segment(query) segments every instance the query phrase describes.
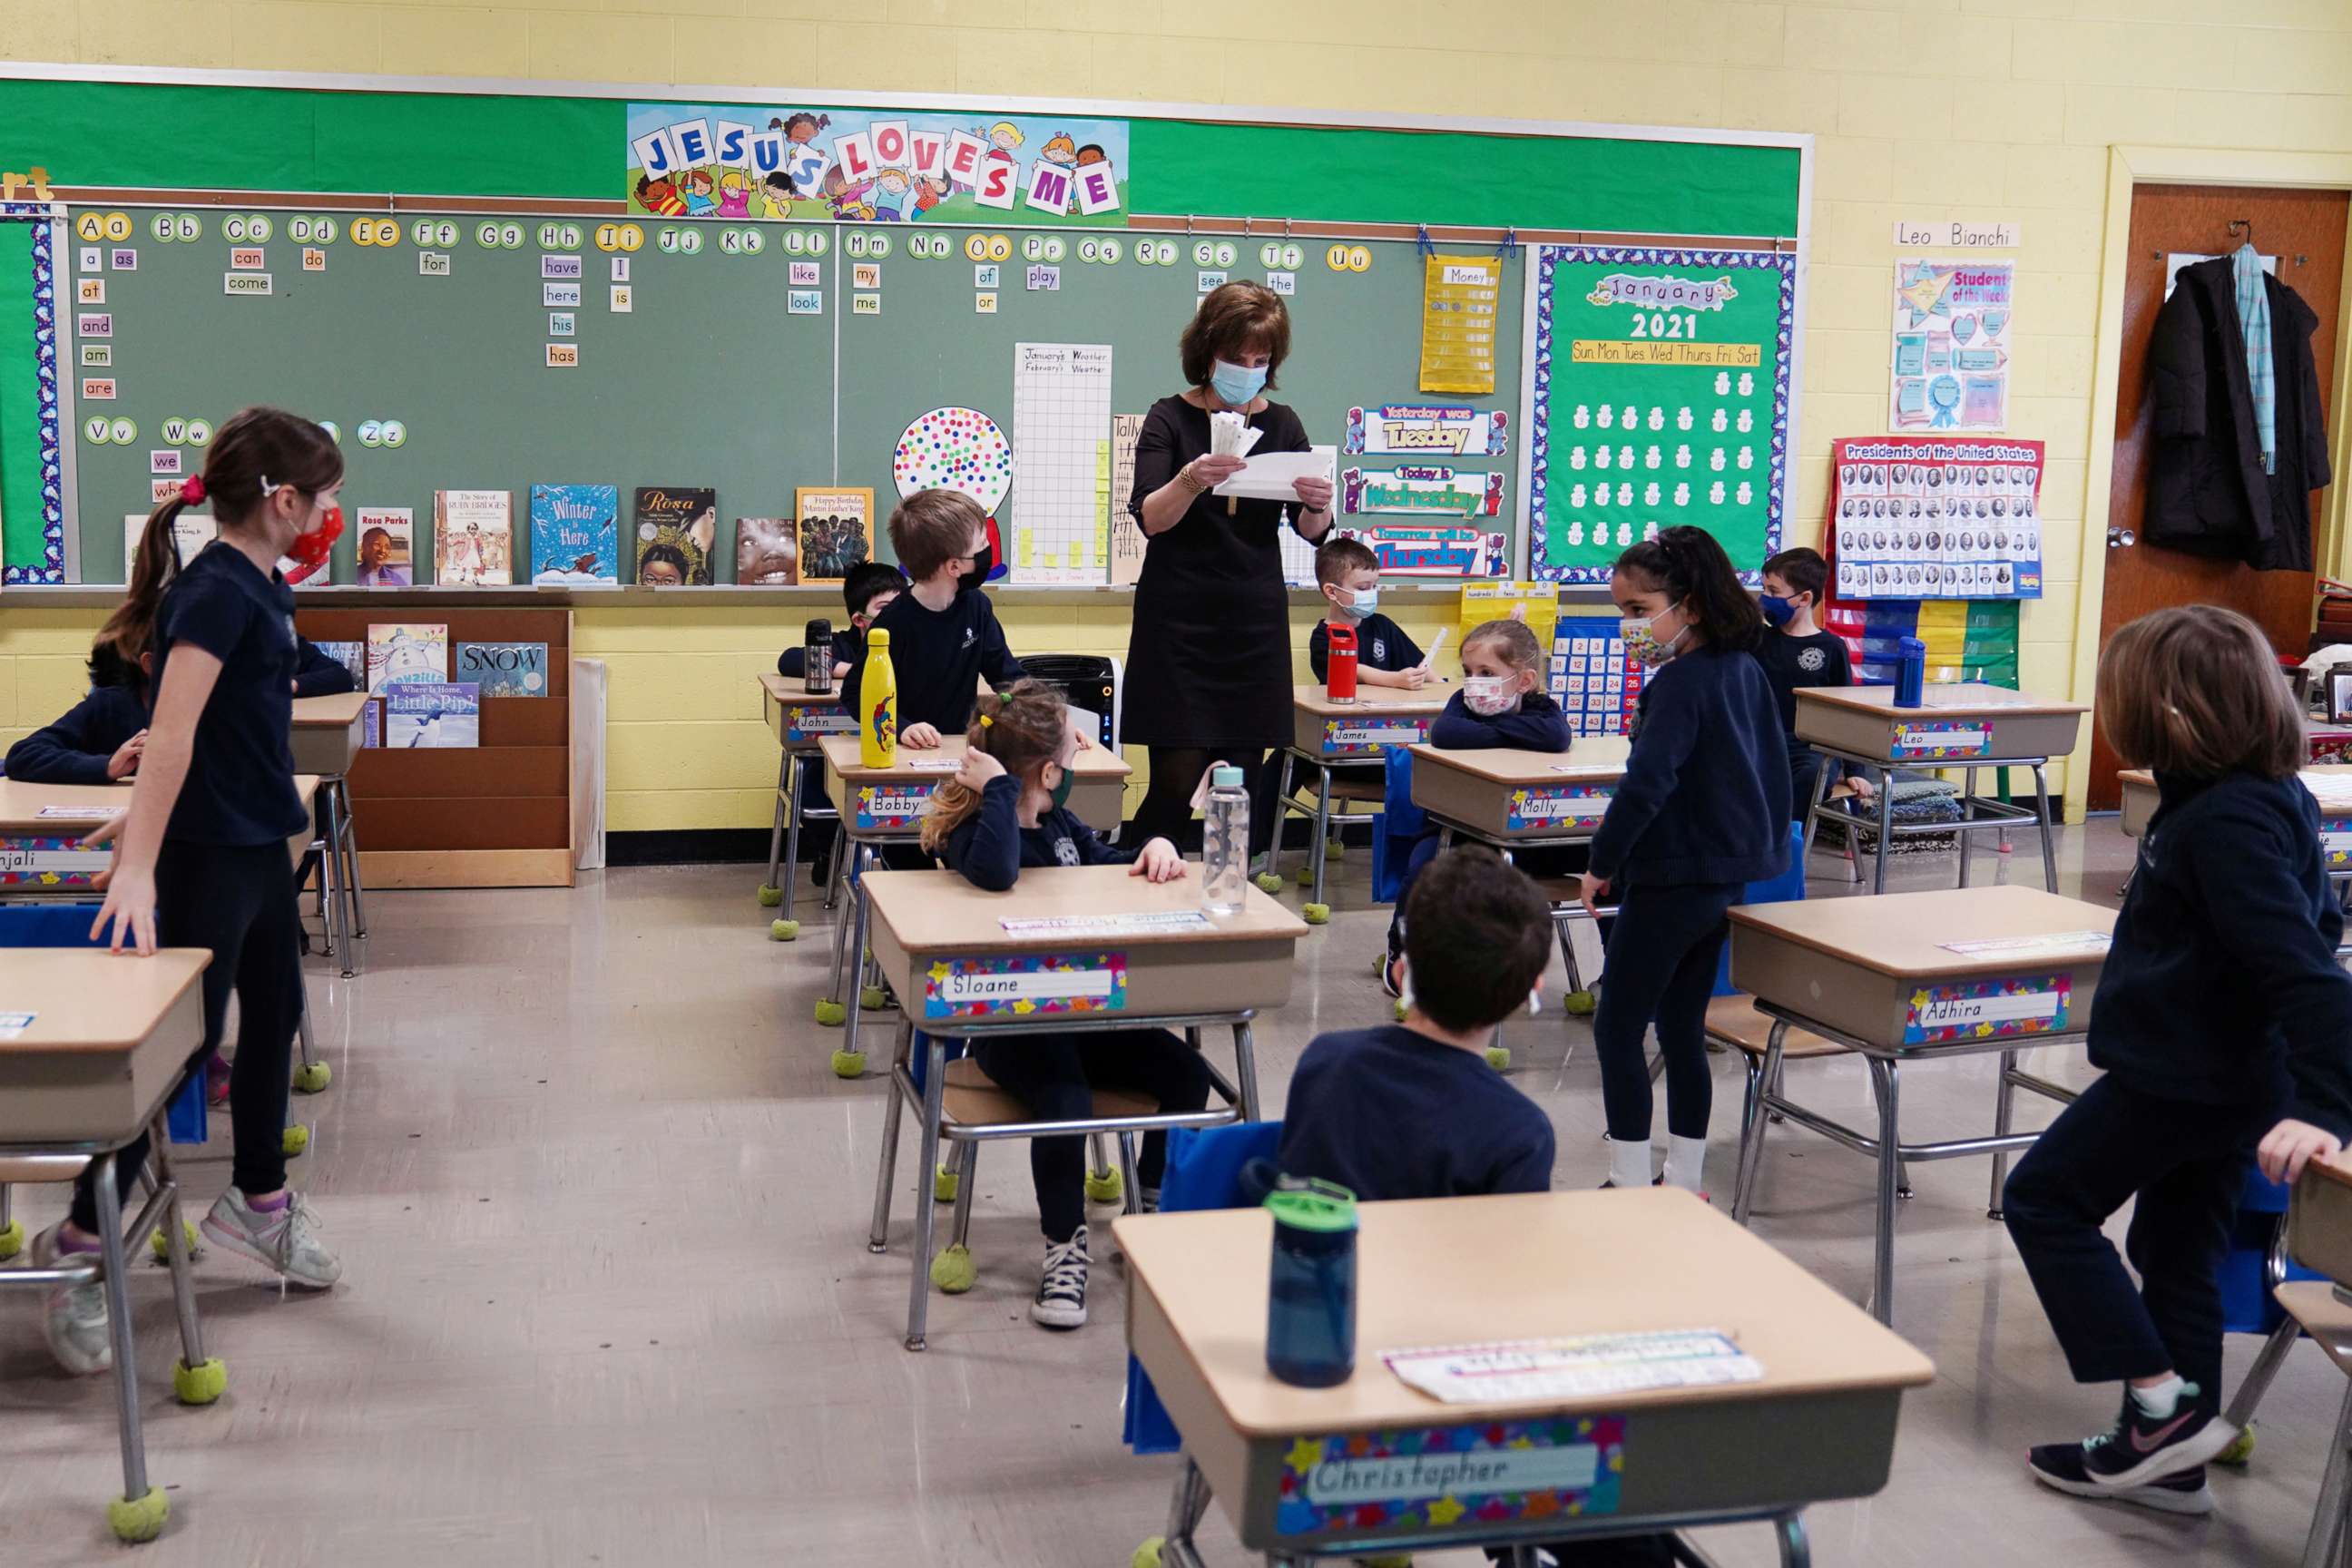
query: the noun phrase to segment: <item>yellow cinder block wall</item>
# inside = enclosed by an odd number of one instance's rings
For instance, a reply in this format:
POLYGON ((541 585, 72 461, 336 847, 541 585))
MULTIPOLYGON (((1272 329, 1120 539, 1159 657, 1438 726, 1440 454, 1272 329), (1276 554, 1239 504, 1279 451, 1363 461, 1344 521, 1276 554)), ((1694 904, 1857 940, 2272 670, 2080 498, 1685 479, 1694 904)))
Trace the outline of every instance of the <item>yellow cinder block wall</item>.
MULTIPOLYGON (((2032 691, 2069 695, 2080 578, 2107 146, 2114 142, 2259 150, 2352 150, 2352 5, 2344 0, 1891 0, 1848 5, 1663 0, 1634 14, 1614 0, 1491 0, 1480 6, 1431 6, 1419 0, 1265 0, 1235 42, 1232 12, 1176 0, 1005 0, 992 8, 930 0, 585 0, 242 3, 206 0, 0 0, 15 57, 104 64, 405 74, 1123 99, 1809 132, 1818 136, 1810 300, 1791 540, 1817 540, 1830 440, 1884 430, 1892 228, 1897 218, 2012 219, 2021 228, 2011 433, 2047 441, 2045 597, 2024 610, 2021 681, 2032 691)), ((609 826, 618 829, 765 826, 775 756, 761 728, 751 681, 798 618, 720 609, 614 608, 580 611, 576 646, 613 666, 609 826)), ((0 607, 0 736, 62 708, 95 616, 0 607)), ((1124 652, 1123 610, 1028 602, 1003 613, 1016 649, 1124 652)), ((1454 617, 1399 595, 1404 625, 1420 637, 1454 617)))

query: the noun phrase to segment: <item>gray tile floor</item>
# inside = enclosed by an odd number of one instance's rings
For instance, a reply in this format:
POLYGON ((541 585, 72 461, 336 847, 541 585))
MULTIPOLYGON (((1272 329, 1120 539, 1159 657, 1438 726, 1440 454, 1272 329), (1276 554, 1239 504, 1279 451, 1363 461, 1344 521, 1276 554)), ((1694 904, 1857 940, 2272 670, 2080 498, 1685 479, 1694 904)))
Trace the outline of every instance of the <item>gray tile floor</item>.
MULTIPOLYGON (((1119 1446, 1122 1279, 1099 1267, 1087 1328, 1052 1337, 1024 1319, 1040 1247, 1022 1156, 994 1149, 980 1166, 976 1290, 933 1300, 929 1352, 901 1352, 908 1227, 902 1201, 888 1258, 863 1247, 882 1102, 879 1080, 840 1082, 825 1067, 836 1034, 811 1023, 826 950, 820 926, 792 947, 769 943, 751 868, 615 870, 571 891, 377 894, 366 973, 345 984, 314 964, 311 982, 336 1079, 328 1095, 297 1102, 318 1139, 298 1168, 346 1263, 345 1283, 326 1297, 285 1296, 232 1258, 198 1263, 203 1310, 232 1388, 212 1410, 181 1410, 167 1394, 173 1343, 165 1279, 143 1265, 134 1284, 152 1473, 173 1490, 171 1531, 136 1557, 147 1568, 288 1565, 990 1564, 1115 1568, 1163 1519, 1170 1460, 1130 1458, 1119 1446)), ((2111 1412, 2110 1394, 2072 1386, 2004 1235, 1985 1218, 1983 1162, 1924 1165, 1900 1220, 1897 1326, 1936 1360, 1938 1381, 1907 1401, 1893 1482, 1878 1499, 1812 1510, 1817 1562, 1832 1565, 2290 1563, 2300 1550, 2342 1381, 2313 1346, 2298 1346, 2266 1405, 2251 1472, 2215 1474, 2221 1511, 2201 1523, 2067 1500, 2035 1488, 2019 1463, 2027 1443, 2085 1433, 2111 1412)), ((20 1568, 114 1560, 100 1506, 119 1487, 110 1383, 66 1380, 50 1367, 26 1295, 0 1304, 0 1560, 20 1568)), ((1772 1141, 1756 1228, 1838 1289, 1859 1297, 1869 1275, 1870 1165, 1783 1128, 1772 1141)), ((1368 908, 1360 851, 1337 872, 1335 923, 1304 943, 1295 1001, 1260 1028, 1262 1082, 1273 1107, 1313 1034, 1386 1016, 1369 968, 1387 917, 1368 908)), ((1605 1173, 1597 1076, 1585 1026, 1553 1012, 1512 1026, 1516 1078, 1559 1126, 1559 1185, 1594 1185, 1605 1173)), ((1947 1136, 1984 1123, 1992 1058, 1970 1058, 1906 1078, 1906 1130, 1947 1136)), ((2111 819, 2064 836, 2063 887, 2111 902, 2128 851, 2111 819)), ((1806 1094, 1860 1117, 1867 1089, 1853 1063, 1792 1068, 1806 1094)), ((199 1211, 226 1177, 226 1129, 185 1166, 199 1211)), ((1706 1542, 1727 1565, 1770 1560, 1762 1529, 1714 1531, 1706 1542)), ((1738 1068, 1718 1058, 1718 1130, 1735 1125, 1738 1068)), ((2038 859, 2022 842, 1997 873, 2037 883, 2038 859)), ((1204 1539, 1216 1563, 1243 1561, 1214 1513, 1204 1539)), ((1949 877, 1949 860, 1904 867, 1906 887, 1949 877)), ((1727 1204, 1731 1151, 1718 1142, 1709 1175, 1727 1204)), ((1816 861, 1816 895, 1844 891, 1836 863, 1816 861)), ((55 1193, 25 1194, 28 1221, 54 1217, 55 1193)), ((2078 1079, 2079 1056, 2034 1065, 2078 1079)), ((2255 1345, 2231 1342, 2233 1380, 2255 1345)))

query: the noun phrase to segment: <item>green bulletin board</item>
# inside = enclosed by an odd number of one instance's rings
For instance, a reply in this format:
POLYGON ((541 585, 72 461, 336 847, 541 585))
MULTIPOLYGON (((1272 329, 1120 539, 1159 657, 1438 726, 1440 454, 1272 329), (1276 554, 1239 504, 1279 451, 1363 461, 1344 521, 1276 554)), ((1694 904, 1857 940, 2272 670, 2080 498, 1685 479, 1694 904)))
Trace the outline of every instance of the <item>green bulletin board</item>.
POLYGON ((1528 370, 1529 575, 1570 584, 1605 583, 1622 549, 1668 526, 1694 523, 1719 539, 1738 570, 1752 579, 1780 543, 1785 506, 1795 275, 1793 256, 1769 252, 1545 246, 1537 247, 1528 283, 1535 324, 1528 370))

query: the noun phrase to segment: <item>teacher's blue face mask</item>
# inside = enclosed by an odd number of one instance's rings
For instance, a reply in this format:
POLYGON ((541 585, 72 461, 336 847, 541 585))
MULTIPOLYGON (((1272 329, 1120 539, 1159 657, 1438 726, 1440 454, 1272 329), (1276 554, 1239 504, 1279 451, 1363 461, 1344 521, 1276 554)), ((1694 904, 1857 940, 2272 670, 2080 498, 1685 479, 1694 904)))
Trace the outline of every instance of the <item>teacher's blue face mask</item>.
POLYGON ((1244 408, 1257 396, 1268 379, 1267 367, 1246 367, 1221 360, 1213 361, 1211 385, 1223 402, 1237 409, 1244 408))

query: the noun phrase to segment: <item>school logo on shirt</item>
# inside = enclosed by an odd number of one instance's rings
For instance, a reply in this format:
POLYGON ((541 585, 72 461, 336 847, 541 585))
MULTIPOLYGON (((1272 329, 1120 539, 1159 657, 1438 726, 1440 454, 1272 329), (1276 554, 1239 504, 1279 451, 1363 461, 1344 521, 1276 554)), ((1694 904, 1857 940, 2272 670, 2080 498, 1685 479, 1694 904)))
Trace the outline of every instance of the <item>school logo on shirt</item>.
POLYGON ((1386 650, 1384 639, 1376 637, 1371 641, 1370 649, 1374 660, 1386 660, 1386 650))
POLYGON ((1055 840, 1055 852, 1057 862, 1062 866, 1074 868, 1081 865, 1078 848, 1071 838, 1065 837, 1055 840))
POLYGON ((1800 668, 1808 673, 1818 673, 1826 667, 1826 654, 1822 648, 1811 647, 1801 651, 1798 662, 1800 668))
POLYGON ((972 647, 976 640, 976 629, 967 626, 963 631, 962 647, 966 648, 972 647))

